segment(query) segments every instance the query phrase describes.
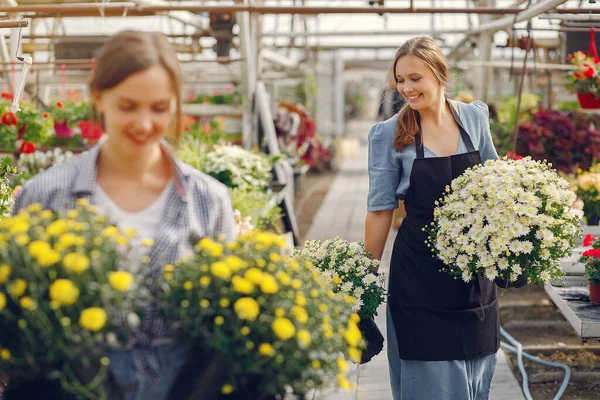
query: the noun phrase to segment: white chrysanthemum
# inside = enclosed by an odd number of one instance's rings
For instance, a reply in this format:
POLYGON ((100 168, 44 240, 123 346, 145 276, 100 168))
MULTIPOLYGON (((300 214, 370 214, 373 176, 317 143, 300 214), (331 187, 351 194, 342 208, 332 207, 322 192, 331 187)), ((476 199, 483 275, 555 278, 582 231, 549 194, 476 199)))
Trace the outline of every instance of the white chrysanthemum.
POLYGON ((374 274, 370 273, 371 274, 367 274, 363 279, 363 283, 368 286, 369 285, 377 281, 377 277, 374 274))
POLYGON ((353 287, 353 283, 351 282, 346 282, 344 283, 343 283, 340 289, 345 293, 349 293, 352 291, 353 287))

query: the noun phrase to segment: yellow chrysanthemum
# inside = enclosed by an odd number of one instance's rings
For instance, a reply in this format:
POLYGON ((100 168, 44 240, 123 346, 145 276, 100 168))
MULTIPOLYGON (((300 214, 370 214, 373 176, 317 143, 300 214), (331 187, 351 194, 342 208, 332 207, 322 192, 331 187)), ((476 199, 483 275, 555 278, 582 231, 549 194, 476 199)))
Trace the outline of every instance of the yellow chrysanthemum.
POLYGON ((292 287, 297 290, 301 288, 302 286, 302 281, 299 279, 296 279, 292 280, 292 287))
POLYGON ((27 283, 25 280, 21 279, 16 279, 15 281, 11 282, 8 286, 8 291, 11 295, 15 297, 19 297, 23 295, 25 292, 27 288, 27 283))
POLYGON ((20 233, 16 235, 15 239, 15 243, 20 246, 24 246, 28 244, 30 240, 29 236, 25 233, 20 233))
POLYGON ((254 288, 254 287, 253 283, 246 279, 240 276, 234 276, 232 279, 232 283, 235 291, 239 293, 245 294, 249 294, 253 292, 254 288))
POLYGON ((211 271, 212 275, 219 278, 223 280, 228 280, 231 276, 231 270, 229 266, 225 263, 221 261, 216 261, 218 262, 214 262, 211 266, 211 271))
POLYGON ((259 353, 264 356, 270 356, 274 354, 274 350, 271 344, 265 343, 263 343, 259 345, 259 353))
POLYGON ((269 254, 269 258, 271 262, 277 262, 281 261, 281 255, 277 253, 272 252, 269 254))
POLYGON ((235 302, 233 307, 238 317, 243 320, 248 320, 253 321, 257 318, 260 313, 260 307, 258 303, 255 299, 248 297, 244 297, 239 299, 235 302))
POLYGON ((308 319, 309 318, 308 313, 303 307, 297 306, 293 306, 291 310, 291 313, 294 317, 299 323, 303 324, 307 323, 308 319))
MULTIPOLYGON (((206 276, 202 276, 199 280, 199 284, 203 287, 207 287, 210 283, 211 281, 210 277, 206 276)), ((236 278, 235 276, 234 278, 236 278)))
POLYGON ((23 309, 31 310, 35 309, 35 303, 31 297, 27 296, 23 296, 20 300, 20 304, 23 309))
POLYGON ((125 271, 117 271, 109 273, 109 282, 112 287, 117 291, 126 292, 131 286, 134 280, 134 276, 130 273, 125 271))
POLYGON ((271 325, 271 328, 277 337, 283 340, 287 340, 291 338, 295 335, 296 330, 294 325, 289 319, 285 318, 276 318, 271 325))
POLYGON ((291 281, 291 280, 290 276, 286 273, 282 271, 281 271, 276 274, 277 278, 282 285, 286 286, 290 285, 291 281))
POLYGON ((0 292, 0 311, 4 309, 6 305, 6 298, 5 294, 0 292))
POLYGON ((320 361, 316 360, 313 360, 311 363, 312 368, 314 369, 318 369, 322 366, 321 365, 320 361))
POLYGON ((348 351, 349 358, 355 363, 359 363, 361 359, 362 355, 362 351, 359 349, 354 347, 350 347, 348 351))
POLYGON ((245 326, 240 329, 240 333, 244 336, 245 336, 249 335, 251 331, 249 327, 245 326))
POLYGON ((125 246, 129 243, 127 238, 125 236, 119 235, 117 238, 117 244, 122 245, 120 246, 125 246))
POLYGON ((297 293, 296 291, 295 301, 296 305, 303 307, 307 304, 306 298, 303 293, 303 292, 298 291, 297 293))
POLYGON ((211 305, 210 304, 209 300, 205 299, 201 299, 203 300, 200 300, 199 304, 201 308, 207 308, 211 305))
POLYGON ((233 391, 233 389, 232 385, 228 384, 224 384, 222 388, 222 393, 226 395, 229 394, 231 394, 233 391))
POLYGON ((352 313, 350 317, 350 320, 358 324, 360 321, 361 320, 359 315, 356 313, 352 313))
POLYGON ((343 374, 339 374, 337 375, 338 383, 339 387, 346 390, 352 388, 352 386, 350 383, 343 374))
POLYGON ((56 279, 52 284, 49 289, 49 295, 51 300, 59 305, 69 305, 74 304, 77 300, 79 296, 80 291, 73 283, 73 282, 67 279, 56 279))
POLYGON ((214 320, 214 323, 219 326, 224 324, 224 320, 225 321, 223 316, 216 316, 214 320))
POLYGON ((107 316, 105 311, 101 308, 97 307, 92 307, 83 310, 80 315, 79 321, 79 325, 83 328, 90 331, 96 332, 102 329, 105 325, 107 316))
POLYGON ((315 298, 319 296, 319 292, 315 289, 312 289, 310 292, 310 296, 313 298, 315 298))
POLYGON ((347 363, 346 360, 340 357, 341 358, 337 358, 336 362, 337 362, 338 369, 342 372, 346 372, 348 369, 347 363))
POLYGON ((89 268, 90 261, 86 255, 77 253, 68 253, 63 259, 63 264, 65 268, 68 271, 78 274, 83 272, 89 268))
POLYGON ((131 238, 134 238, 136 235, 136 230, 132 228, 129 227, 124 229, 125 234, 131 238))
POLYGON ((104 228, 102 232, 101 231, 101 236, 105 237, 112 238, 119 236, 120 233, 118 228, 115 226, 109 226, 105 228, 104 228))
POLYGON ((77 218, 79 215, 79 211, 74 209, 70 210, 69 210, 67 214, 68 218, 73 219, 77 218))
POLYGON ((221 257, 223 253, 223 245, 207 237, 201 239, 198 244, 201 248, 208 251, 212 257, 221 257))
POLYGON ((150 247, 154 245, 154 243, 153 239, 149 238, 146 238, 142 240, 141 243, 143 246, 150 247))
POLYGON ((297 336, 298 340, 301 345, 306 347, 310 346, 311 342, 311 337, 310 333, 306 330, 299 330, 297 336))
POLYGON ((39 213, 39 217, 43 220, 47 220, 52 218, 54 214, 53 213, 51 210, 43 210, 39 213))
POLYGON ((0 349, 0 357, 1 359, 6 361, 11 359, 12 356, 10 351, 7 349, 0 349))
POLYGON ((244 278, 254 284, 259 285, 263 282, 264 278, 263 272, 260 270, 256 268, 249 268, 244 274, 244 278))
POLYGON ((3 264, 1 265, 0 266, 0 284, 2 284, 6 282, 9 278, 12 272, 12 268, 9 265, 3 264))
POLYGON ((236 272, 246 267, 247 263, 243 260, 240 258, 236 256, 227 256, 224 260, 225 263, 230 267, 233 272, 236 272))
POLYGON ((59 220, 54 221, 48 225, 46 229, 46 233, 50 236, 59 236, 63 234, 67 231, 68 227, 66 221, 62 219, 57 219, 59 220))
POLYGON ((184 290, 188 291, 193 289, 194 286, 192 282, 190 281, 185 281, 183 285, 184 290))
POLYGON ((51 266, 54 265, 60 261, 61 257, 60 253, 54 250, 50 250, 40 255, 37 260, 39 265, 46 268, 51 266))
POLYGON ((37 213, 42 210, 42 205, 39 203, 33 203, 26 207, 28 212, 32 213, 37 213))
POLYGON ((263 273, 263 279, 261 283, 260 284, 261 290, 263 293, 272 294, 277 293, 279 289, 279 287, 275 279, 272 275, 265 273, 263 273))
POLYGON ((230 305, 230 301, 228 299, 224 298, 223 298, 219 300, 219 303, 220 307, 225 308, 226 308, 230 305))
POLYGON ((28 246, 28 252, 31 257, 35 259, 36 259, 42 254, 45 252, 50 251, 51 249, 50 245, 46 242, 38 240, 31 242, 28 246))
POLYGON ((286 313, 284 309, 279 307, 278 306, 275 310, 275 316, 279 318, 282 317, 284 317, 286 313))
POLYGON ((362 337, 360 330, 355 322, 349 320, 348 327, 344 333, 344 337, 347 343, 352 347, 357 347, 359 342, 362 337))

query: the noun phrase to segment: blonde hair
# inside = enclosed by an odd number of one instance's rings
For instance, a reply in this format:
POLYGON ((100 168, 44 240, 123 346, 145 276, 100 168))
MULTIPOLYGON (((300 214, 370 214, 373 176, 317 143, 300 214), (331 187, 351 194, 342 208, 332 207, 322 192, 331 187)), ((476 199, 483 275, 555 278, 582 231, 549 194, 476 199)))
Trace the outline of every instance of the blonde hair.
MULTIPOLYGON (((181 85, 183 76, 177 55, 165 36, 159 32, 147 32, 128 30, 114 35, 100 50, 96 58, 96 66, 89 86, 91 93, 104 91, 115 87, 132 75, 139 72, 155 66, 161 66, 166 70, 172 80, 176 97, 176 111, 175 134, 176 142, 179 142, 181 131, 181 85)), ((97 117, 101 124, 103 124, 102 119, 97 117)))
MULTIPOLYGON (((398 61, 403 57, 410 55, 417 57, 423 61, 430 69, 438 80, 443 88, 446 89, 448 85, 450 72, 447 60, 438 46, 430 37, 416 37, 407 41, 397 50, 392 67, 391 73, 397 85, 398 83, 395 72, 398 61)), ((396 151, 401 151, 408 145, 414 142, 416 133, 418 132, 418 112, 412 109, 407 102, 399 112, 396 133, 393 144, 396 151)))

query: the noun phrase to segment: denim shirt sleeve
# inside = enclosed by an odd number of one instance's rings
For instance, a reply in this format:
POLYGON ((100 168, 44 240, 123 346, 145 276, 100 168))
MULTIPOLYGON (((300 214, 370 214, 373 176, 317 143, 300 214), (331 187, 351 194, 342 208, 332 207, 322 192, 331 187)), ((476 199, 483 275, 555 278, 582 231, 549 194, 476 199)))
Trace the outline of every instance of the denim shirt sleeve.
POLYGON ((480 122, 481 126, 480 133, 479 150, 481 158, 482 163, 490 159, 494 160, 499 158, 494 145, 490 129, 489 116, 489 109, 486 103, 479 101, 474 101, 472 104, 477 108, 480 114, 480 122))
POLYGON ((396 196, 396 191, 400 182, 402 170, 394 161, 395 150, 392 145, 395 132, 391 123, 381 122, 373 126, 369 134, 368 161, 369 189, 367 203, 367 211, 392 210, 398 208, 398 200, 396 196))

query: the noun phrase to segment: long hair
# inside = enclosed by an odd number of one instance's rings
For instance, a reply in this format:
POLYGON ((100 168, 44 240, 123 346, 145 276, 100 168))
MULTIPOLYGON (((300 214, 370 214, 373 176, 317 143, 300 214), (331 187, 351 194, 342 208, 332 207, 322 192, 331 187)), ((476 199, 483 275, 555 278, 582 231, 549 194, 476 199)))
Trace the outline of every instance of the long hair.
MULTIPOLYGON (((440 83, 442 87, 446 88, 449 80, 449 68, 448 63, 441 50, 431 38, 427 37, 416 37, 407 41, 397 50, 392 67, 390 72, 394 78, 396 84, 398 83, 395 72, 398 61, 403 57, 411 55, 419 58, 429 67, 440 83)), ((403 150, 406 146, 414 142, 416 134, 418 130, 418 112, 412 109, 407 102, 399 112, 396 133, 393 144, 394 148, 399 152, 403 150)))
MULTIPOLYGON (((176 97, 176 113, 175 134, 176 142, 179 142, 181 131, 181 84, 183 77, 179 61, 175 52, 164 35, 159 32, 147 32, 127 30, 115 35, 101 48, 96 58, 96 65, 93 77, 90 82, 90 89, 91 93, 107 90, 115 87, 132 75, 157 65, 163 67, 169 75, 172 81, 176 97)), ((103 125, 102 118, 95 117, 98 121, 103 125)))

